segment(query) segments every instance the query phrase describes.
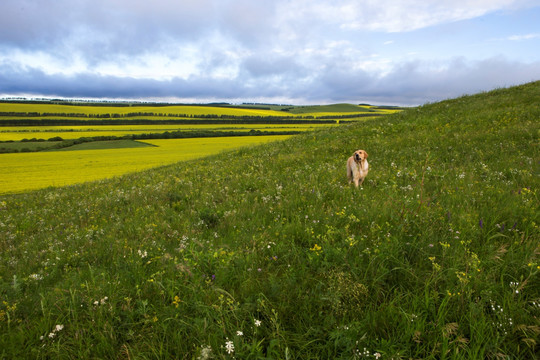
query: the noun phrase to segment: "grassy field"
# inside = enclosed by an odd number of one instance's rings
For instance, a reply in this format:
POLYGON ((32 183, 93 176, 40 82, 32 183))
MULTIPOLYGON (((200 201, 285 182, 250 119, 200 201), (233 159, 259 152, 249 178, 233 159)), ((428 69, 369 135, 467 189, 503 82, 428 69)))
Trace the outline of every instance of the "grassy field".
POLYGON ((379 119, 297 135, 281 142, 237 150, 92 183, 0 197, 0 358, 126 359, 535 359, 540 351, 540 239, 539 184, 540 82, 431 104, 379 119), (345 160, 359 147, 369 152, 370 172, 361 190, 349 187, 345 173, 345 160))
MULTIPOLYGON (((68 151, 91 150, 98 150, 115 149, 138 148, 142 147, 155 146, 145 142, 130 140, 111 140, 109 141, 96 141, 78 144, 65 148, 50 150, 53 151, 68 151)), ((112 153, 111 156, 115 156, 112 153)))
POLYGON ((29 153, 0 154, 0 162, 0 194, 29 191, 54 186, 65 186, 90 181, 100 180, 181 161, 207 156, 229 149, 282 140, 289 136, 277 136, 229 137, 157 140, 148 140, 143 142, 121 141, 87 143, 64 149, 78 151, 57 151, 29 153), (141 146, 136 147, 134 143, 141 146))

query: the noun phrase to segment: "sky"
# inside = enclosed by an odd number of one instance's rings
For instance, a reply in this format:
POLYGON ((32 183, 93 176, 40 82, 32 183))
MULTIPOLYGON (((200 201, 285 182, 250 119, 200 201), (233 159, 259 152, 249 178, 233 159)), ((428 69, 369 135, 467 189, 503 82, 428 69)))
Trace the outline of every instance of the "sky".
POLYGON ((299 104, 361 103, 414 106, 469 94, 540 80, 540 0, 190 0, 0 0, 0 97, 31 97, 153 101, 299 104))

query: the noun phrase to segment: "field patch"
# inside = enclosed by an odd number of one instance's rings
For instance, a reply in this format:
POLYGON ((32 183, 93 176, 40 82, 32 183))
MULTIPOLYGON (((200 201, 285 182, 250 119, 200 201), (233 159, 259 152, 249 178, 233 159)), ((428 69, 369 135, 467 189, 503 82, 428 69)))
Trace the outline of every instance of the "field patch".
POLYGON ((248 132, 252 130, 256 130, 270 132, 295 131, 309 131, 326 127, 339 126, 336 124, 232 124, 226 124, 220 125, 216 124, 164 125, 102 125, 80 126, 24 126, 0 127, 0 141, 20 141, 26 139, 39 139, 46 140, 57 137, 64 139, 78 139, 82 137, 114 136, 119 137, 127 135, 154 134, 166 132, 181 131, 229 131, 248 132))
POLYGON ((143 142, 131 140, 111 140, 109 141, 96 141, 83 143, 60 149, 51 151, 58 151, 93 150, 117 149, 136 148, 152 146, 150 144, 143 142))
POLYGON ((234 137, 152 140, 143 142, 152 146, 129 148, 87 149, 75 151, 60 151, 6 154, 0 154, 0 171, 3 175, 0 179, 0 194, 34 190, 54 186, 63 186, 114 177, 151 168, 219 153, 226 150, 263 143, 282 140, 288 136, 272 136, 234 137))

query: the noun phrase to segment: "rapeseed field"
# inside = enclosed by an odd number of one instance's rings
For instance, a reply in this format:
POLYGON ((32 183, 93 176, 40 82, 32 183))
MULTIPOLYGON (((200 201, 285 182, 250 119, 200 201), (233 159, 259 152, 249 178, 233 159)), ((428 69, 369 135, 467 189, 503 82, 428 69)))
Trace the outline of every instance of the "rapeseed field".
POLYGON ((117 149, 66 151, 38 152, 7 154, 0 154, 0 173, 4 175, 0 176, 0 194, 5 193, 28 191, 52 186, 59 187, 90 181, 100 180, 146 169, 219 153, 226 150, 274 141, 283 140, 289 136, 272 136, 232 137, 155 140, 149 140, 144 142, 155 146, 150 147, 117 149))
POLYGON ((168 131, 192 131, 196 130, 233 131, 246 132, 251 130, 272 131, 307 131, 325 127, 337 126, 333 124, 230 124, 218 125, 214 124, 200 125, 113 125, 75 126, 38 126, 4 127, 0 128, 0 141, 20 141, 24 139, 41 139, 46 140, 56 137, 60 137, 63 139, 76 139, 84 137, 114 136, 119 137, 127 135, 141 134, 162 133, 168 131))

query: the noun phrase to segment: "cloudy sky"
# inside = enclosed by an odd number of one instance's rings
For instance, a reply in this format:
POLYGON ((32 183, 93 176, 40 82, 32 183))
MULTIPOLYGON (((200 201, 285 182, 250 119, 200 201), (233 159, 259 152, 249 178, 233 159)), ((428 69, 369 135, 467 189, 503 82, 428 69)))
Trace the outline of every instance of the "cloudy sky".
POLYGON ((137 99, 141 100, 199 102, 221 101, 234 102, 262 102, 298 104, 349 102, 356 103, 415 105, 540 79, 540 0, 524 0, 21 0, 0 0, 0 96, 137 99))

